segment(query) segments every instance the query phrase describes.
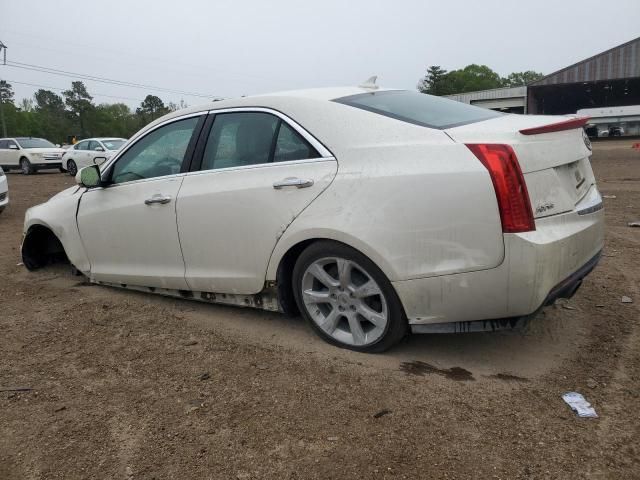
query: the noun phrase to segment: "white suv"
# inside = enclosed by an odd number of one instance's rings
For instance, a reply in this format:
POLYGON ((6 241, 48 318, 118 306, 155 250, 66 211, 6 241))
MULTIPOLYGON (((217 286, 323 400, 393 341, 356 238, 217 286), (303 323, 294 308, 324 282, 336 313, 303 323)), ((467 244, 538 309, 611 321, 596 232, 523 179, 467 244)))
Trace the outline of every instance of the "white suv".
POLYGON ((23 173, 29 175, 40 169, 61 168, 61 160, 64 150, 56 146, 47 140, 41 138, 25 137, 16 137, 14 138, 4 138, 0 139, 0 166, 6 171, 13 169, 21 169, 23 173))
POLYGON ((83 140, 68 148, 65 152, 62 159, 62 169, 66 170, 70 175, 75 176, 78 170, 83 167, 95 164, 100 164, 106 161, 124 145, 127 140, 122 138, 93 138, 83 140))
POLYGON ((6 177, 2 168, 0 166, 0 214, 5 208, 9 204, 8 190, 8 185, 6 177))

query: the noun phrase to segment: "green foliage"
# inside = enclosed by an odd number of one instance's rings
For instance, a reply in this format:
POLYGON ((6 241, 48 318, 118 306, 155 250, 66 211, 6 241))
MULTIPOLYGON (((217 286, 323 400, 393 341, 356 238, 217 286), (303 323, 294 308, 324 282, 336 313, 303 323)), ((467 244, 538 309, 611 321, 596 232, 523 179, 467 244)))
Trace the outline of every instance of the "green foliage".
POLYGON ((77 119, 79 126, 81 135, 86 137, 87 133, 86 124, 87 116, 94 108, 92 101, 93 97, 88 92, 83 82, 79 81, 72 81, 72 88, 63 92, 63 96, 65 97, 65 102, 68 107, 73 118, 77 119))
POLYGON ((438 66, 430 66, 427 70, 427 75, 418 83, 418 90, 423 93, 428 93, 434 95, 446 95, 446 89, 447 87, 446 82, 442 81, 446 78, 447 71, 438 66))
POLYGON ((419 81, 418 88, 419 92, 435 95, 448 95, 505 87, 509 87, 525 85, 540 78, 544 75, 535 71, 517 72, 511 73, 505 78, 501 78, 500 75, 485 65, 472 64, 460 69, 447 72, 439 66, 429 66, 426 75, 419 81))
POLYGON ((14 93, 11 84, 10 84, 4 80, 0 80, 0 95, 3 103, 14 103, 14 93))
POLYGON ((124 103, 106 104, 94 104, 93 99, 83 82, 72 82, 71 88, 63 92, 61 96, 49 90, 43 89, 37 90, 32 99, 23 99, 17 106, 14 101, 14 95, 10 84, 0 81, 7 132, 8 136, 27 136, 42 137, 59 144, 65 143, 70 136, 80 138, 107 136, 128 138, 145 125, 165 114, 186 106, 182 101, 180 106, 173 104, 166 105, 158 96, 147 95, 135 112, 124 103))
POLYGON ((503 85, 509 87, 523 86, 538 80, 545 76, 542 73, 533 71, 527 71, 523 72, 515 72, 510 74, 505 78, 503 80, 503 85))

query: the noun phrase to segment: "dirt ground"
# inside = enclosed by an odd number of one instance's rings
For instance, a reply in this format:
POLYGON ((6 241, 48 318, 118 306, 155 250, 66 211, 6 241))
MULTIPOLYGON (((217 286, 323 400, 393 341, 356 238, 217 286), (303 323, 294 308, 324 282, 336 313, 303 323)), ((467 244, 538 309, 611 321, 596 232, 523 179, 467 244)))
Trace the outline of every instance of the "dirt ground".
POLYGON ((640 230, 628 227, 627 222, 640 219, 640 151, 631 149, 631 141, 595 143, 593 166, 606 199, 607 241, 603 260, 571 301, 545 309, 524 332, 415 336, 384 355, 364 355, 337 349, 317 339, 301 320, 258 311, 213 306, 85 284, 63 267, 30 273, 18 264, 24 210, 74 182, 70 177, 56 172, 26 176, 8 173, 11 203, 0 220, 0 479, 80 478, 92 479, 413 478, 539 478, 640 478, 640 230), (579 419, 562 401, 561 394, 573 390, 583 393, 601 416, 597 419, 579 419), (620 303, 623 295, 631 297, 634 303, 620 303))

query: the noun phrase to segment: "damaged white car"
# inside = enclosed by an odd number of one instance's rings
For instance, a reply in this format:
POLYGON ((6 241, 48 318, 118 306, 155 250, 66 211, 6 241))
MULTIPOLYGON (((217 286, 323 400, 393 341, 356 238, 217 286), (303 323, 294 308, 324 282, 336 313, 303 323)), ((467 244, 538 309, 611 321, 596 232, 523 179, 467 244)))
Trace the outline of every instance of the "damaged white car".
POLYGON ((603 206, 590 165, 591 146, 582 129, 585 118, 506 115, 440 98, 402 90, 383 90, 369 83, 361 87, 287 92, 223 101, 170 113, 141 130, 103 165, 83 168, 77 175, 78 185, 27 211, 22 256, 30 271, 56 261, 68 261, 92 282, 203 301, 255 307, 302 314, 323 339, 342 347, 371 352, 386 350, 410 331, 420 333, 495 328, 531 314, 558 297, 570 297, 597 262, 603 243, 603 206))

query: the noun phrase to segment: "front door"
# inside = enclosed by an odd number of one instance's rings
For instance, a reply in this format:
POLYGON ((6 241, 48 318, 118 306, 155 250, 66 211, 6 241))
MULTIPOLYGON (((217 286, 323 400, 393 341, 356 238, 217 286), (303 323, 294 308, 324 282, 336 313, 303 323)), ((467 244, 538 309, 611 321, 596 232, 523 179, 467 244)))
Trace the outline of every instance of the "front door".
POLYGON ((290 125, 285 118, 271 113, 242 111, 216 114, 203 154, 200 170, 186 175, 179 196, 177 205, 178 227, 186 269, 185 277, 191 290, 225 293, 253 294, 263 289, 268 262, 278 239, 297 215, 330 184, 337 171, 337 163, 330 153, 299 127, 290 125))
POLYGON ((176 201, 183 179, 182 170, 187 163, 200 124, 199 117, 192 116, 163 125, 151 131, 129 147, 102 175, 108 186, 89 190, 81 198, 77 219, 81 238, 91 264, 91 279, 104 282, 175 289, 188 289, 184 276, 184 262, 182 257, 176 222, 176 201))

